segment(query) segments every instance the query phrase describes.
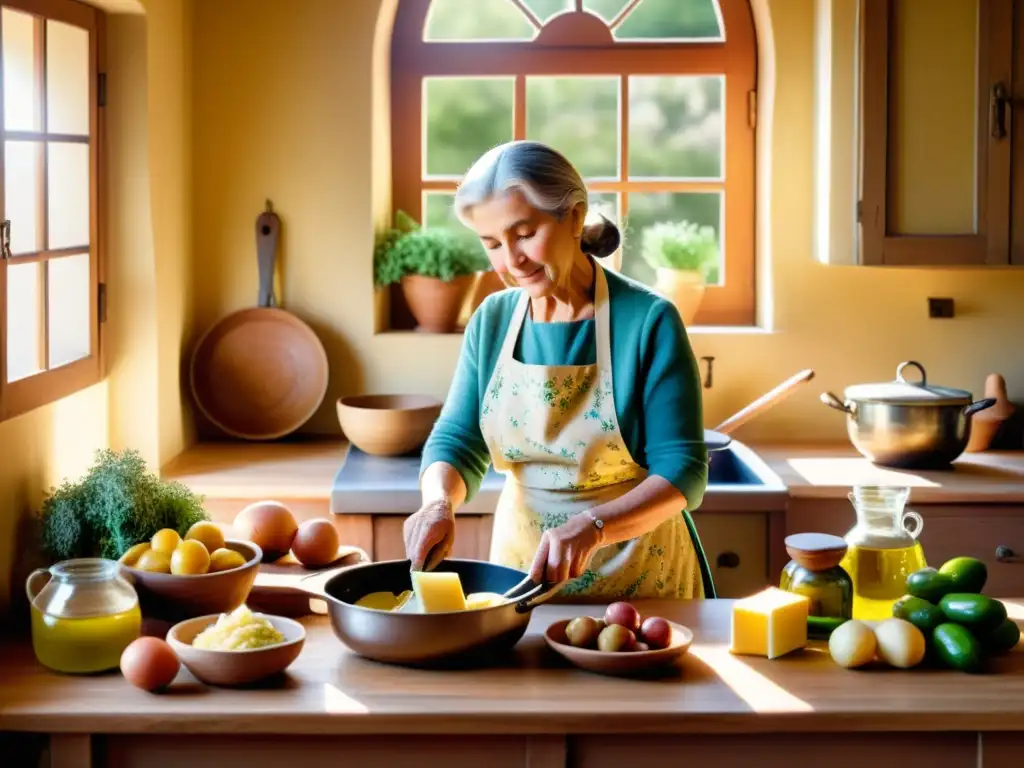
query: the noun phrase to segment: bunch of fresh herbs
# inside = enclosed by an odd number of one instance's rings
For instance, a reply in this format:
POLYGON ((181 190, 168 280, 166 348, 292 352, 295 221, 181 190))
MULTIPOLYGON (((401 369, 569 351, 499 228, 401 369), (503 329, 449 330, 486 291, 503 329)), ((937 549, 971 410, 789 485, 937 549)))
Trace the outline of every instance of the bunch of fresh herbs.
POLYGON ((148 539, 160 529, 171 528, 183 536, 194 523, 209 519, 202 506, 203 499, 179 482, 163 481, 149 471, 140 453, 130 449, 119 453, 108 449, 98 451, 93 465, 79 482, 64 481, 59 488, 53 489, 44 502, 39 517, 41 540, 44 553, 54 560, 89 557, 119 558, 129 547, 148 539))
POLYGON ((488 269, 490 265, 482 246, 470 234, 443 227, 422 228, 407 214, 400 211, 396 217, 396 226, 387 230, 378 238, 374 255, 374 276, 375 284, 382 287, 398 282, 406 275, 418 275, 435 278, 447 282, 457 277, 488 269))

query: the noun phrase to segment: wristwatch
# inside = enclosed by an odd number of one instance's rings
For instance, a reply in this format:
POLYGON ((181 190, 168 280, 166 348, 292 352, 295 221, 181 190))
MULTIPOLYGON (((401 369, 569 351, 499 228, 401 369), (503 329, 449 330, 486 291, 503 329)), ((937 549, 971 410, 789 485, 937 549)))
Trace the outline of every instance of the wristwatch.
POLYGON ((604 534, 603 530, 604 526, 604 521, 599 518, 592 511, 588 510, 584 513, 593 523, 595 527, 600 532, 602 541, 604 538, 604 534))

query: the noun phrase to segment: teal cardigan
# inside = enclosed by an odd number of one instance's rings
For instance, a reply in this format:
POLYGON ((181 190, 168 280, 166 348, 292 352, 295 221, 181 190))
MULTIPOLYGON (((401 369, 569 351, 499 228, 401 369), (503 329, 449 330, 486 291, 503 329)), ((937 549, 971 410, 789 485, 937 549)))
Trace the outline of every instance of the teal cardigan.
MULTIPOLYGON (((634 460, 653 474, 665 478, 683 494, 691 511, 700 506, 708 481, 708 451, 704 441, 701 387, 698 365, 676 307, 640 283, 606 269, 610 306, 610 336, 615 405, 622 436, 634 460)), ((469 320, 456 372, 442 411, 423 449, 421 468, 443 461, 455 467, 465 482, 470 499, 476 492, 492 460, 480 429, 481 399, 488 385, 521 290, 509 289, 488 296, 469 320)), ((568 322, 534 323, 528 314, 516 343, 515 359, 527 364, 558 365, 584 365, 596 362, 594 319, 568 322)))

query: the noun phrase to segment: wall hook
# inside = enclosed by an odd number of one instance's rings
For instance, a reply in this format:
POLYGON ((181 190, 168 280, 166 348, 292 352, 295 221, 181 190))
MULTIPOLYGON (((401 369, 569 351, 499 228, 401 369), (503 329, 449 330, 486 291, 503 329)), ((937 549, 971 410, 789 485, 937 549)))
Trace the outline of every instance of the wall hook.
POLYGON ((270 199, 266 199, 265 206, 265 212, 268 213, 273 213, 273 207, 272 203, 270 199))
POLYGON ((703 381, 703 388, 708 389, 712 388, 713 382, 713 363, 715 359, 713 356, 703 356, 699 360, 706 362, 707 366, 706 370, 706 374, 703 381))

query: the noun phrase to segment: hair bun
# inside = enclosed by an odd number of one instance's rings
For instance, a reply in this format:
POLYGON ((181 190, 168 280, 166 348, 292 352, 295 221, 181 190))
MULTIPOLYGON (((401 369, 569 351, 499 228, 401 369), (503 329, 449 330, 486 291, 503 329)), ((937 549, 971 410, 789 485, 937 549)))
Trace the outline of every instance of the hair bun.
POLYGON ((581 248, 584 253, 600 258, 606 257, 614 253, 621 244, 621 236, 618 227, 603 215, 599 215, 599 220, 593 223, 586 224, 583 229, 581 239, 581 248))

